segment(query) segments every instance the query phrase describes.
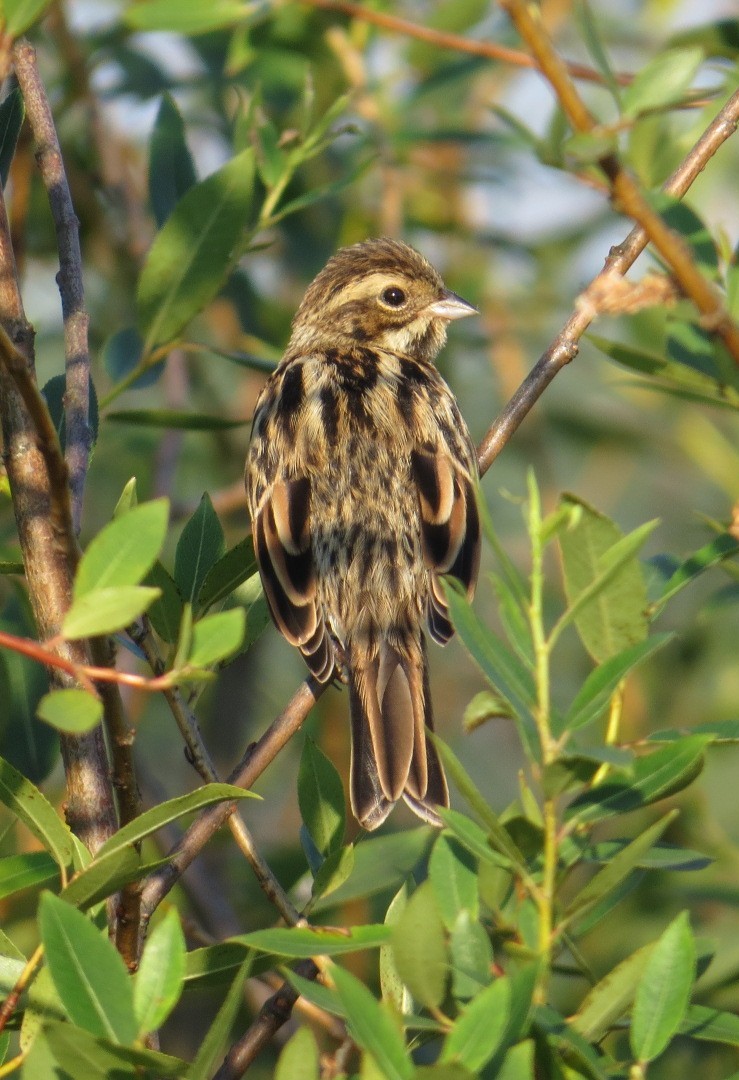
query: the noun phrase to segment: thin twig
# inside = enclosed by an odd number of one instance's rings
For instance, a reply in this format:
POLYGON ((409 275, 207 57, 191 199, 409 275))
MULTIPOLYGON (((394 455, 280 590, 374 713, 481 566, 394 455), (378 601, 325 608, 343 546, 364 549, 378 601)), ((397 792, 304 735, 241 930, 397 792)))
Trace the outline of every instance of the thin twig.
MULTIPOLYGON (((596 290, 606 277, 613 274, 624 275, 648 245, 649 239, 644 229, 637 225, 630 232, 623 242, 611 249, 603 269, 583 292, 565 325, 486 433, 478 449, 478 459, 481 476, 487 471, 551 381, 577 354, 579 341, 594 319, 593 307, 581 299, 596 290)), ((663 186, 664 191, 676 198, 682 197, 725 141, 735 133, 739 124, 739 91, 728 101, 663 186)))
MULTIPOLYGON (((417 24, 394 15, 367 8, 347 0, 303 0, 310 6, 339 13, 377 26, 385 30, 428 43, 441 49, 458 52, 528 68, 538 68, 536 60, 526 53, 494 42, 479 41, 417 24)), ((574 62, 567 62, 566 68, 574 78, 603 85, 604 80, 601 74, 593 68, 574 62)), ((634 77, 628 74, 619 74, 614 77, 620 85, 628 86, 634 77)))
MULTIPOLYGON (((290 1018, 293 1007, 298 997, 298 993, 288 982, 284 982, 277 992, 264 1003, 258 1015, 243 1036, 232 1045, 225 1059, 214 1076, 214 1080, 238 1080, 273 1036, 290 1018)), ((312 980, 316 979, 320 971, 311 960, 298 962, 295 969, 298 974, 312 980)))
MULTIPOLYGON (((680 235, 668 226, 663 217, 653 209, 636 179, 623 164, 616 152, 612 151, 599 158, 597 163, 609 182, 614 206, 643 228, 649 240, 668 265, 685 295, 691 299, 701 314, 705 328, 720 337, 739 366, 739 326, 734 322, 724 304, 722 296, 696 265, 691 250, 680 235)), ((544 27, 538 10, 524 0, 500 0, 503 6, 531 51, 542 73, 550 83, 566 116, 575 131, 583 134, 592 132, 597 126, 597 122, 580 96, 565 63, 556 51, 544 27)))
POLYGON ((24 98, 25 109, 35 140, 36 158, 47 193, 56 232, 60 267, 57 277, 62 306, 64 325, 66 378, 65 395, 66 458, 68 466, 73 518, 75 533, 80 531, 84 490, 92 438, 89 419, 90 358, 88 339, 89 316, 85 310, 78 220, 75 214, 49 100, 38 70, 35 49, 23 38, 13 46, 13 59, 16 76, 24 98))

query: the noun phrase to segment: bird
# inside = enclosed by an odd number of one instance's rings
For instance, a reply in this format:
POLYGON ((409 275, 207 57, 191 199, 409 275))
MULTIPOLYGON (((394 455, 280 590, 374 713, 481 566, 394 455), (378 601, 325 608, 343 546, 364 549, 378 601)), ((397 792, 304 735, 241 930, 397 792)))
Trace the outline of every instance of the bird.
POLYGON ((366 831, 378 828, 401 797, 423 821, 440 827, 439 807, 449 807, 449 789, 439 755, 429 736, 433 724, 424 623, 432 639, 444 646, 454 633, 443 586, 444 575, 455 577, 472 600, 480 562, 480 525, 477 498, 478 471, 474 445, 454 397, 434 363, 452 321, 478 313, 474 307, 446 287, 439 273, 417 250, 398 240, 382 237, 338 249, 308 287, 294 317, 287 349, 257 398, 245 473, 255 555, 271 616, 284 637, 299 649, 317 682, 339 681, 348 684, 351 727, 350 799, 353 816, 366 831))

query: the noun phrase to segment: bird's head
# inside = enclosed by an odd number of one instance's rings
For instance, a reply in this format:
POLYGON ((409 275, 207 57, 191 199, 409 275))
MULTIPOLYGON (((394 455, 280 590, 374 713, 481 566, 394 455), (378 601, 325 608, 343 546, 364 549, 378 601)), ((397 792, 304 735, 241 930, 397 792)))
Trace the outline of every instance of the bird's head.
POLYGON ((291 346, 303 352, 338 345, 373 347, 431 362, 444 344, 449 321, 477 313, 474 307, 446 288, 439 274, 423 256, 406 244, 386 238, 365 241, 339 250, 311 283, 294 318, 291 346))

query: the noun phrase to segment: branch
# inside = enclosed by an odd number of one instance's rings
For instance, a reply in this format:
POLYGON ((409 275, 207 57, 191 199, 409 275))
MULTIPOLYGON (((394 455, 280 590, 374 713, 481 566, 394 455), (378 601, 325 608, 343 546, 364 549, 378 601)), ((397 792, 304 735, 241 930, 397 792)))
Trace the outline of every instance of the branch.
MULTIPOLYGON (((260 1051, 267 1045, 274 1035, 290 1018, 293 1007, 299 995, 289 983, 285 982, 263 1005, 258 1015, 243 1036, 233 1044, 222 1064, 214 1076, 213 1080, 238 1080, 252 1063, 260 1051)), ((313 980, 317 978, 319 970, 311 960, 300 961, 296 966, 296 972, 306 978, 313 980)))
MULTIPOLYGON (((481 476, 487 471, 556 374, 577 355, 579 341, 595 317, 595 306, 587 302, 587 297, 597 292, 610 275, 624 275, 644 250, 650 239, 645 229, 637 224, 621 244, 611 249, 603 270, 598 274, 580 296, 573 312, 560 332, 491 426, 478 448, 478 459, 481 476)), ((682 198, 709 161, 728 138, 735 133, 739 124, 739 90, 728 101, 663 186, 665 192, 677 198, 682 198)))
MULTIPOLYGON (((423 26, 390 14, 366 8, 349 0, 303 0, 310 6, 342 14, 377 26, 388 31, 426 42, 439 48, 511 64, 516 66, 537 69, 539 65, 527 53, 492 42, 484 42, 423 26)), ((588 66, 574 62, 565 64, 568 71, 574 78, 603 85, 604 81, 600 73, 588 66)), ((634 76, 626 74, 615 75, 619 85, 629 85, 634 76)))
MULTIPOLYGON (((739 328, 726 309, 721 295, 695 264, 691 251, 681 236, 669 227, 659 213, 652 208, 635 178, 621 162, 615 152, 608 152, 597 161, 609 182, 614 205, 642 227, 648 239, 668 264, 683 291, 693 302, 702 315, 706 329, 719 335, 739 366, 739 328)), ((579 133, 589 133, 597 127, 597 122, 579 95, 566 65, 554 48, 535 9, 524 0, 502 0, 502 5, 529 46, 539 68, 550 83, 573 129, 579 133)))
POLYGON ((35 50, 27 41, 21 40, 13 46, 14 69, 24 98, 26 114, 32 130, 36 146, 36 158, 47 193, 56 232, 60 266, 57 281, 61 298, 64 323, 66 379, 65 400, 66 452, 75 534, 80 532, 83 497, 92 439, 89 419, 90 358, 88 340, 89 315, 85 312, 78 219, 75 214, 50 105, 37 67, 35 50))

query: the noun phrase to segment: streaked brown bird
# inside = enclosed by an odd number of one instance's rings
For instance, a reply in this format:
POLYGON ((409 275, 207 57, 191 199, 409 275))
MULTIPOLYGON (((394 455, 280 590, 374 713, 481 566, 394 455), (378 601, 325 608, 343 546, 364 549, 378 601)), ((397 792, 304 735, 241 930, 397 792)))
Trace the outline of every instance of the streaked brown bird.
POLYGON ((473 596, 479 565, 480 532, 475 493, 477 470, 474 446, 452 394, 432 362, 445 342, 448 322, 476 313, 473 307, 448 289, 427 259, 405 244, 382 237, 339 250, 310 285, 296 314, 286 354, 258 397, 246 470, 246 483, 257 561, 274 622, 289 642, 299 647, 313 675, 322 683, 338 676, 349 685, 352 734, 351 807, 365 829, 378 828, 401 796, 419 817, 439 826, 436 806, 448 806, 448 789, 439 757, 426 732, 433 727, 423 620, 434 640, 444 645, 453 633, 440 577, 451 573, 473 596))

